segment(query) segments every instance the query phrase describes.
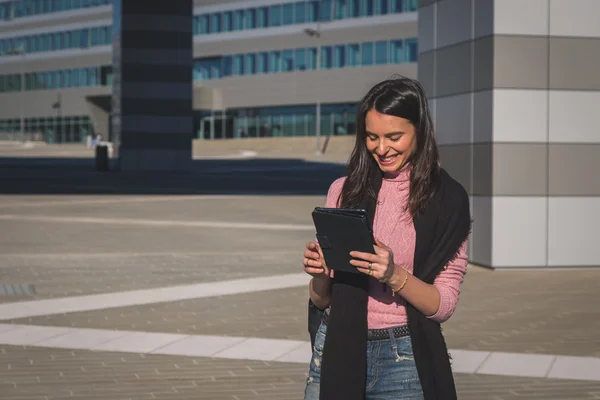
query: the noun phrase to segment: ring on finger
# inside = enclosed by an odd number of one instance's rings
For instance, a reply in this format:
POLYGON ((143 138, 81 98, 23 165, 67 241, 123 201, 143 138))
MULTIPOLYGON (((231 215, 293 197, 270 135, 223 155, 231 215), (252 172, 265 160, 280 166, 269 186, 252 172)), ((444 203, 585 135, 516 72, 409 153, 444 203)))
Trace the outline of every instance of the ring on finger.
POLYGON ((371 273, 372 269, 372 262, 369 262, 368 265, 368 269, 371 273))
POLYGON ((374 270, 370 269, 368 271, 369 276, 372 276, 373 275, 373 271, 374 270))

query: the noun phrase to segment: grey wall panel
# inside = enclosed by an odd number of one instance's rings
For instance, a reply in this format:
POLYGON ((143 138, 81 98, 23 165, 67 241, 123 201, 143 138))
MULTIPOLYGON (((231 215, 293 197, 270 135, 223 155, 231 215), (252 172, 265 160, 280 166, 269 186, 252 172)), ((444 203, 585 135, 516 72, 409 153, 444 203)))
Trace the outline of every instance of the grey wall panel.
POLYGON ((550 38, 550 89, 563 89, 600 90, 600 38, 550 38))
POLYGON ((440 159, 442 167, 448 171, 451 176, 464 186, 465 190, 470 194, 472 193, 471 180, 471 163, 473 147, 467 143, 466 145, 439 145, 440 159))
POLYGON ((492 236, 493 228, 492 214, 493 210, 493 197, 473 196, 472 201, 473 207, 472 211, 473 225, 469 245, 471 252, 470 262, 486 266, 492 266, 492 246, 493 240, 492 236))
POLYGON ((429 5, 431 6, 421 8, 419 11, 418 28, 419 50, 422 53, 429 51, 434 50, 436 46, 435 34, 436 34, 436 23, 435 11, 436 9, 434 5, 429 5))
POLYGON ((358 102, 371 87, 377 83, 390 77, 394 74, 400 74, 415 79, 418 67, 414 64, 399 64, 357 68, 349 68, 333 70, 308 71, 289 73, 233 77, 202 83, 207 88, 218 88, 222 91, 224 107, 229 108, 271 106, 286 104, 314 104, 318 96, 323 103, 358 102))
MULTIPOLYGON (((39 91, 24 92, 23 100, 25 117, 55 117, 58 111, 51 106, 57 101, 58 94, 60 93, 62 101, 61 115, 75 115, 79 116, 88 115, 89 110, 85 100, 86 95, 110 95, 110 88, 106 87, 95 87, 91 88, 39 91)), ((18 118, 19 114, 19 96, 14 93, 4 93, 0 95, 0 119, 9 118, 18 118)))
POLYGON ((436 35, 436 47, 440 48, 472 40, 472 34, 471 30, 472 24, 472 0, 447 0, 438 3, 436 6, 437 10, 437 15, 436 20, 437 24, 436 35))
POLYGON ((483 91, 474 93, 473 104, 473 143, 488 143, 492 141, 494 133, 493 132, 494 116, 493 118, 494 92, 492 91, 483 91))
MULTIPOLYGON (((298 32, 294 34, 262 37, 258 40, 254 38, 198 43, 194 42, 194 57, 199 58, 227 54, 244 53, 258 51, 264 51, 280 49, 289 49, 307 47, 316 47, 317 43, 315 39, 304 34, 302 28, 298 28, 298 32)), ((379 25, 375 28, 370 27, 334 30, 322 32, 321 45, 356 43, 370 41, 417 37, 418 31, 416 22, 408 22, 383 25, 379 25)))
POLYGON ((547 144, 528 143, 524 144, 504 143, 494 143, 493 148, 493 195, 508 196, 546 196, 548 192, 547 144))
POLYGON ((478 38, 490 35, 493 35, 495 27, 494 20, 494 0, 477 0, 473 1, 475 9, 474 10, 474 38, 478 38))
POLYGON ((494 86, 508 88, 535 88, 544 89, 548 87, 548 38, 544 37, 502 36, 495 36, 494 51, 494 86))
POLYGON ((423 86, 425 90, 426 94, 429 98, 433 98, 436 96, 435 85, 435 61, 436 51, 431 51, 426 53, 422 53, 419 55, 418 70, 418 78, 420 82, 423 86))
POLYGON ((491 196, 493 187, 493 148, 492 144, 489 143, 485 144, 477 144, 473 145, 473 175, 472 177, 473 181, 472 186, 473 190, 472 194, 476 196, 491 196))
POLYGON ((462 44, 447 47, 437 50, 435 69, 436 81, 436 97, 459 94, 471 91, 471 84, 472 66, 471 61, 472 51, 470 41, 462 44))
POLYGON ((63 58, 54 58, 31 60, 26 60, 20 63, 0 63, 0 74, 5 74, 25 72, 51 71, 65 69, 80 68, 97 66, 112 65, 112 56, 110 52, 102 54, 92 54, 86 55, 85 53, 76 56, 63 58))
POLYGON ((550 144, 549 151, 549 194, 552 196, 600 196, 600 144, 550 144))
POLYGON ((473 45, 474 57, 474 68, 473 75, 474 83, 473 81, 475 91, 479 91, 493 88, 494 82, 494 36, 487 36, 474 41, 473 45))

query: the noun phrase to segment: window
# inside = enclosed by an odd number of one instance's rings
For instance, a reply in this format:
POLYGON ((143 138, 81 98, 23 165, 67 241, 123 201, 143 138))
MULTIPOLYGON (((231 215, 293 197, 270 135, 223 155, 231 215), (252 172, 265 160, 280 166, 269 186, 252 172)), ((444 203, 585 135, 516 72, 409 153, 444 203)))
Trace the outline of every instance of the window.
POLYGON ((199 19, 199 33, 202 34, 206 34, 210 33, 210 20, 209 15, 201 15, 199 19))
POLYGON ((361 50, 362 65, 365 66, 373 65, 373 43, 369 42, 365 42, 367 43, 362 43, 361 50))
POLYGON ((363 0, 362 5, 361 16, 372 16, 373 14, 373 0, 363 0))
POLYGON ((404 62, 404 59, 403 44, 402 40, 394 40, 390 42, 390 63, 400 63, 404 62))
POLYGON ((294 22, 297 24, 305 23, 307 18, 307 2, 304 1, 300 1, 295 3, 294 16, 294 22))
POLYGON ((294 60, 295 70, 302 71, 306 70, 307 69, 306 60, 306 49, 296 49, 295 52, 295 56, 294 60))
POLYGON ((334 48, 334 60, 333 67, 336 68, 341 68, 345 67, 346 63, 346 50, 345 45, 336 45, 334 48))
POLYGON ((281 24, 281 6, 279 5, 269 6, 269 26, 273 27, 280 26, 281 24))
POLYGON ((386 41, 379 41, 375 43, 375 63, 378 65, 386 64, 388 61, 388 42, 386 41))
POLYGON ((294 70, 294 51, 292 50, 285 50, 284 52, 283 50, 282 63, 282 71, 285 72, 290 72, 294 70))
POLYGON ((261 74, 268 73, 268 53, 266 52, 262 52, 258 54, 257 61, 257 73, 261 74))
POLYGON ((407 12, 412 12, 417 11, 418 7, 418 0, 405 0, 404 3, 404 10, 407 12))
POLYGON ((199 18, 198 16, 194 16, 193 21, 193 34, 196 35, 200 33, 199 22, 199 18))
POLYGON ((359 44, 349 44, 348 46, 348 50, 347 65, 350 67, 360 66, 360 48, 359 44))
POLYGON ((210 19, 209 32, 207 33, 220 33, 221 29, 222 17, 220 13, 213 13, 215 14, 211 14, 210 19))
POLYGON ((307 22, 316 22, 319 18, 319 5, 320 1, 309 1, 308 4, 308 17, 307 22))
POLYGON ((348 3, 348 17, 351 18, 356 18, 361 16, 361 0, 349 0, 348 3))
POLYGON ((264 28, 268 26, 268 8, 266 7, 262 7, 258 9, 258 16, 257 27, 260 28, 264 28))
POLYGON ((320 20, 323 21, 330 21, 332 18, 332 1, 330 0, 322 0, 320 3, 319 14, 320 20))
POLYGON ((292 3, 286 3, 288 4, 284 4, 282 9, 283 13, 283 25, 290 25, 294 23, 294 4, 292 3))
POLYGON ((330 69, 332 66, 332 47, 330 46, 325 46, 321 48, 321 69, 330 69))
POLYGON ((384 15, 388 13, 388 0, 375 0, 375 15, 384 15))
POLYGON ((411 38, 413 39, 407 39, 405 42, 406 57, 405 58, 407 62, 417 62, 418 60, 418 46, 417 39, 411 38))
POLYGON ((347 2, 351 1, 349 0, 335 0, 334 4, 335 8, 334 13, 334 18, 337 19, 343 19, 347 17, 347 2))
POLYGON ((255 29, 256 27, 257 20, 256 15, 256 9, 249 9, 247 10, 246 11, 246 25, 247 29, 255 29))
POLYGON ((256 72, 256 54, 254 53, 248 53, 250 54, 246 54, 246 64, 245 68, 246 74, 255 74, 256 72))
POLYGON ((273 51, 269 53, 269 72, 273 73, 276 72, 280 72, 281 70, 281 52, 277 51, 273 51))
POLYGON ((315 70, 317 65, 317 48, 310 48, 308 49, 307 50, 307 69, 311 70, 315 70))
POLYGON ((223 57, 223 76, 230 76, 232 73, 232 66, 233 60, 232 56, 227 56, 223 57))
POLYGON ((244 56, 242 55, 235 55, 233 58, 233 75, 244 75, 244 56))
POLYGON ((233 20, 233 16, 232 12, 228 11, 223 13, 222 32, 229 32, 232 30, 233 20))
POLYGON ((244 30, 245 28, 245 11, 243 10, 236 10, 234 16, 235 14, 233 30, 244 30))
POLYGON ((403 6, 404 0, 390 0, 390 4, 391 10, 389 10, 393 13, 400 13, 404 11, 404 4, 403 6))

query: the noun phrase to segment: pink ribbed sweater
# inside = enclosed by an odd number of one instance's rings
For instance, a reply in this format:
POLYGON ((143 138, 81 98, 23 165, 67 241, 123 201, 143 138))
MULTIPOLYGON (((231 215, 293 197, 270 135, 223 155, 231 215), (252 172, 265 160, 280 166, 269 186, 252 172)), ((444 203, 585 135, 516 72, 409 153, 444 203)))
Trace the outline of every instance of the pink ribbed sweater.
MULTIPOLYGON (((406 209, 409 192, 409 178, 410 170, 408 166, 393 174, 385 174, 379 194, 373 229, 374 236, 393 251, 395 264, 412 273, 416 236, 412 218, 406 209)), ((380 283, 375 279, 371 279, 369 290, 368 309, 368 328, 384 328, 406 324, 407 320, 405 302, 401 296, 392 297, 391 289, 380 283)), ((465 240, 456 258, 447 265, 434 281, 434 286, 439 290, 441 301, 437 313, 429 317, 441 323, 448 319, 454 311, 459 298, 460 286, 466 273, 467 263, 467 240, 465 240)), ((339 207, 337 203, 345 178, 340 178, 331 185, 327 196, 326 207, 339 207)))

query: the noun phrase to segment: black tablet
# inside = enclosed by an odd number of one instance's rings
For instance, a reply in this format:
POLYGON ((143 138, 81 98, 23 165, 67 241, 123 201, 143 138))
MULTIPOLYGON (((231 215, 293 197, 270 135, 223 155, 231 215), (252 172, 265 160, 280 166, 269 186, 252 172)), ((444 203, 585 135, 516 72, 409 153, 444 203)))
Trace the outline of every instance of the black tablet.
POLYGON ((353 273, 360 273, 355 267, 350 264, 351 257, 349 253, 352 251, 357 251, 366 252, 374 254, 374 239, 365 210, 357 209, 322 208, 317 206, 312 213, 312 216, 317 234, 316 236, 322 249, 327 266, 335 271, 343 271, 353 273))

